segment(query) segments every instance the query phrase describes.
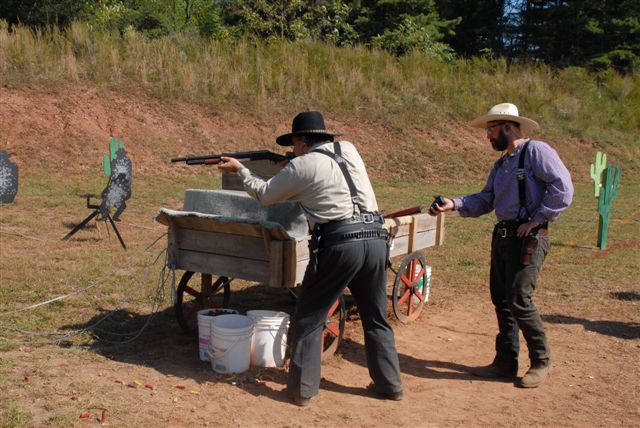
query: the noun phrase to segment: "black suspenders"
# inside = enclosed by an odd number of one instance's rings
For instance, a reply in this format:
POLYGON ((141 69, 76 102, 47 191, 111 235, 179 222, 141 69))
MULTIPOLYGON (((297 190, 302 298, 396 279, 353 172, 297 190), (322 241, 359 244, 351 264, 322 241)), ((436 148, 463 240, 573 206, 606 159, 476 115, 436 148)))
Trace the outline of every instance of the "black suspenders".
POLYGON ((336 161, 342 172, 348 185, 351 197, 351 200, 354 205, 354 215, 356 214, 355 209, 356 205, 358 207, 361 213, 365 213, 367 211, 358 203, 357 194, 357 190, 350 174, 347 168, 346 162, 342 156, 342 154, 339 142, 334 142, 334 149, 335 153, 328 152, 323 150, 316 150, 314 151, 325 155, 336 161))
POLYGON ((518 212, 518 219, 520 219, 520 215, 523 209, 525 210, 526 216, 527 221, 531 220, 530 212, 529 214, 526 203, 526 175, 524 165, 527 148, 530 140, 525 143, 519 156, 519 160, 518 164, 517 175, 518 184, 519 202, 520 206, 518 212))

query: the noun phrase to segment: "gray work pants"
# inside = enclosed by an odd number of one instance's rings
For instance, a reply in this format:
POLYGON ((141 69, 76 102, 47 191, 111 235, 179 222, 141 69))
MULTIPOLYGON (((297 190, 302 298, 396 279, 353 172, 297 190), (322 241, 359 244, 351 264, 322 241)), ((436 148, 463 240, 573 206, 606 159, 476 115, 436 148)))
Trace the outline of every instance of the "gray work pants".
POLYGON ((539 236, 538 246, 531 258, 531 264, 526 266, 521 263, 520 257, 523 240, 514 236, 503 238, 494 233, 491 254, 490 287, 492 301, 495 307, 498 322, 499 332, 496 338, 496 363, 507 369, 517 369, 518 365, 519 343, 519 330, 522 330, 529 351, 529 355, 532 365, 547 365, 550 355, 547 339, 540 314, 532 299, 538 275, 549 249, 549 236, 539 236))
POLYGON ((292 397, 310 398, 317 394, 320 386, 322 332, 329 309, 342 293, 344 288, 348 286, 355 301, 362 321, 367 361, 369 373, 376 386, 376 390, 390 393, 402 391, 398 357, 395 345, 394 335, 387 318, 386 271, 386 242, 382 239, 352 241, 333 245, 319 250, 317 269, 313 269, 313 260, 307 270, 297 302, 292 325, 293 344, 287 386, 288 394, 292 397))

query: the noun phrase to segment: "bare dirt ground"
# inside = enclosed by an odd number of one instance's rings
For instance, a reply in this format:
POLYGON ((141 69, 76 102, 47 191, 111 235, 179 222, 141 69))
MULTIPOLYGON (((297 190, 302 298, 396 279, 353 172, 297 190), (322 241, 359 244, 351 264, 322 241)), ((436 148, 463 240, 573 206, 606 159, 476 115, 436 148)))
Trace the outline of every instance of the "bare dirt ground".
MULTIPOLYGON (((6 353, 2 358, 11 358, 16 364, 11 373, 10 397, 28 408, 35 416, 34 425, 39 426, 63 409, 67 412, 91 412, 92 416, 77 425, 98 425, 104 408, 110 426, 334 426, 338 425, 357 426, 638 426, 640 330, 640 326, 569 316, 571 308, 555 305, 547 298, 540 305, 544 314, 565 313, 545 317, 554 359, 554 367, 549 380, 538 389, 526 390, 515 387, 513 383, 476 379, 467 372, 471 367, 491 361, 495 323, 492 308, 485 294, 453 295, 435 285, 434 298, 418 320, 408 325, 394 324, 406 397, 400 402, 389 402, 372 397, 365 389, 369 381, 365 362, 361 328, 356 318, 348 321, 345 339, 338 355, 323 364, 321 392, 306 409, 288 403, 284 389, 285 371, 251 369, 251 373, 231 379, 214 373, 206 363, 198 361, 195 341, 177 337, 156 346, 149 340, 143 349, 106 349, 94 355, 70 351, 62 355, 47 348, 25 349, 6 353), (256 377, 263 379, 265 384, 249 383, 256 377)), ((522 351, 520 375, 527 369, 526 353, 522 351)))
MULTIPOLYGON (((31 426, 271 426, 294 427, 321 426, 640 426, 640 295, 636 292, 622 293, 598 305, 589 305, 590 293, 577 291, 574 299, 561 298, 544 288, 545 271, 535 299, 544 317, 555 364, 548 382, 536 390, 519 389, 510 382, 487 381, 471 377, 469 369, 492 361, 496 321, 485 286, 459 286, 435 270, 432 298, 418 320, 405 326, 393 320, 406 397, 400 402, 379 401, 364 389, 370 383, 364 358, 362 330, 356 314, 350 311, 345 338, 337 356, 323 364, 321 392, 306 409, 290 405, 284 391, 286 371, 254 368, 237 378, 215 374, 207 364, 199 361, 196 340, 180 333, 170 308, 165 307, 142 337, 128 346, 110 347, 99 343, 90 347, 25 346, 0 352, 0 360, 4 365, 1 408, 16 406, 31 414, 31 426)), ((289 117, 273 119, 277 126, 233 112, 221 113, 180 103, 135 96, 124 97, 105 90, 80 86, 55 88, 0 88, 0 149, 8 149, 21 164, 21 174, 49 172, 58 177, 63 173, 95 175, 96 164, 106 152, 108 134, 124 137, 136 171, 135 186, 159 173, 175 174, 166 160, 174 155, 253 149, 257 146, 275 149, 272 136, 285 132, 289 117)), ((53 279, 75 272, 56 269, 78 242, 59 243, 58 239, 67 229, 61 220, 78 221, 85 214, 78 206, 55 208, 45 203, 29 205, 23 214, 19 205, 5 210, 18 225, 6 225, 11 234, 2 234, 2 258, 32 259, 33 270, 42 269, 53 279), (45 242, 56 242, 54 251, 37 241, 24 240, 38 229, 45 242), (50 266, 42 266, 50 255, 50 266)), ((383 160, 389 146, 389 133, 382 125, 329 122, 331 129, 349 129, 354 140, 367 141, 366 159, 375 178, 383 181, 393 165, 383 160)), ((158 206, 132 206, 122 227, 128 243, 141 245, 162 228, 147 225, 158 206), (152 232, 134 228, 135 224, 151 226, 152 232)), ((460 159, 484 165, 489 155, 477 153, 478 137, 452 124, 457 133, 460 159)), ((422 179, 430 170, 413 167, 432 159, 428 150, 416 157, 406 140, 396 152, 409 154, 413 162, 400 177, 422 179)), ((119 247, 104 237, 82 240, 85 249, 119 247)), ((526 346, 522 344, 520 376, 527 369, 526 346)), ((25 193, 28 201, 40 201, 40 190, 25 193)), ((465 174, 483 174, 484 168, 473 166, 465 174)), ((20 307, 43 299, 16 302, 20 307)), ((146 182, 144 189, 153 190, 153 182, 146 182)), ((181 169, 180 174, 199 174, 181 169)), ((436 133, 428 137, 443 141, 436 133)), ((8 287, 4 276, 0 288, 8 287)))

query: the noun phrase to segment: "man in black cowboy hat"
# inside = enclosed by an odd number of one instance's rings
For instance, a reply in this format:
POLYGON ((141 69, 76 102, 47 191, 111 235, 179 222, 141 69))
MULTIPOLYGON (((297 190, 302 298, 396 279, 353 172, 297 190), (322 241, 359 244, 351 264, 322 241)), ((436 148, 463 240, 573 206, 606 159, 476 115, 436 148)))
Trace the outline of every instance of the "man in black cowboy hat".
POLYGON ((393 400, 401 400, 402 392, 398 359, 393 332, 387 320, 386 272, 387 253, 386 232, 382 227, 383 219, 378 214, 377 202, 362 159, 353 144, 346 141, 334 142, 335 134, 326 130, 322 113, 315 111, 301 112, 293 119, 292 131, 277 138, 277 144, 284 146, 293 146, 295 157, 274 177, 266 181, 254 175, 236 159, 223 157, 218 167, 227 172, 237 172, 242 179, 247 193, 265 205, 286 201, 296 201, 301 204, 313 231, 310 247, 311 259, 304 278, 292 325, 293 343, 287 388, 289 395, 295 404, 305 406, 318 392, 320 384, 322 333, 327 314, 331 306, 348 286, 356 302, 364 328, 366 355, 372 383, 369 388, 380 397, 393 400))
POLYGON ((570 174, 556 152, 546 143, 528 138, 529 133, 539 127, 536 122, 520 115, 516 106, 510 102, 493 106, 488 113, 473 120, 470 126, 485 129, 486 135, 494 150, 505 153, 494 165, 485 186, 480 192, 455 199, 444 198, 430 207, 431 214, 455 210, 463 217, 478 217, 494 210, 498 221, 494 229, 491 248, 490 291, 498 322, 498 332, 495 342, 496 355, 491 365, 475 368, 471 373, 479 377, 515 379, 518 371, 519 335, 520 329, 527 343, 531 365, 523 377, 518 381, 518 385, 525 388, 539 387, 546 379, 551 367, 550 351, 540 313, 532 301, 538 275, 549 249, 549 225, 572 203, 573 187, 570 174))

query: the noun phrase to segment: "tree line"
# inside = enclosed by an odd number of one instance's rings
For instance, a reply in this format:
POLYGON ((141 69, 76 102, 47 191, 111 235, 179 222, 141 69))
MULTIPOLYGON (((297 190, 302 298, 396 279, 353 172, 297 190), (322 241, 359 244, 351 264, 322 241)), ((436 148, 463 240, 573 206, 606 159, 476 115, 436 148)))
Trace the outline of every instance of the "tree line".
POLYGON ((85 21, 92 30, 124 33, 129 27, 152 38, 184 32, 195 33, 203 37, 231 41, 248 38, 297 40, 311 38, 340 46, 359 45, 385 50, 400 56, 417 50, 446 61, 454 58, 480 56, 520 61, 543 62, 557 67, 578 66, 598 70, 612 68, 623 73, 631 73, 640 69, 640 1, 635 0, 313 0, 3 0, 0 4, 0 18, 12 25, 19 24, 34 27, 54 26, 65 27, 72 21, 85 21))

